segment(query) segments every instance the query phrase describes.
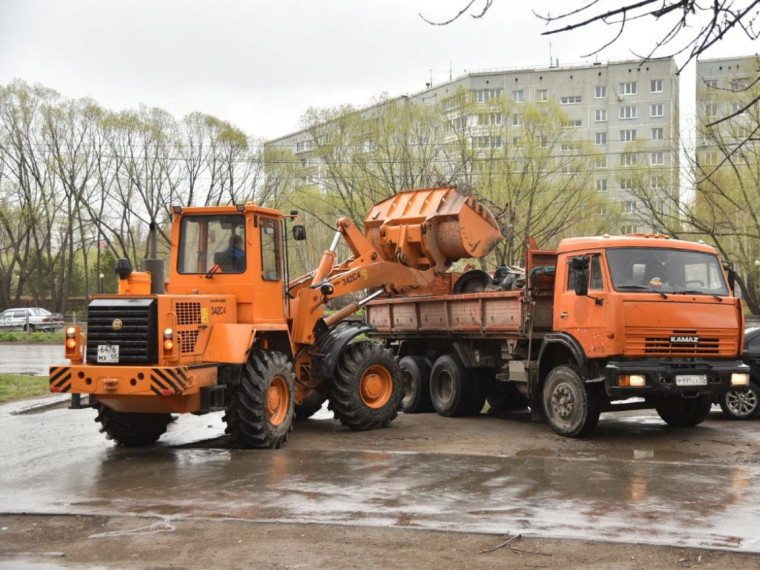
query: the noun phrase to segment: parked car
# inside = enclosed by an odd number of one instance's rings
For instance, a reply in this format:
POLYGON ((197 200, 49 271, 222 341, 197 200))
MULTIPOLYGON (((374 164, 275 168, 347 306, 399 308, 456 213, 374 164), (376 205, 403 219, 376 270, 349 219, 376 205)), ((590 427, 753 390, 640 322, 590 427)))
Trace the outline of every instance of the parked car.
POLYGON ((64 327, 64 321, 63 316, 59 313, 53 313, 42 308, 11 308, 0 313, 0 330, 20 330, 35 331, 35 330, 52 332, 64 327))
POLYGON ((743 359, 750 367, 750 385, 745 388, 736 388, 720 396, 718 402, 724 414, 732 419, 743 420, 750 420, 760 416, 760 327, 755 328, 748 328, 745 332, 745 341, 743 355, 743 359))

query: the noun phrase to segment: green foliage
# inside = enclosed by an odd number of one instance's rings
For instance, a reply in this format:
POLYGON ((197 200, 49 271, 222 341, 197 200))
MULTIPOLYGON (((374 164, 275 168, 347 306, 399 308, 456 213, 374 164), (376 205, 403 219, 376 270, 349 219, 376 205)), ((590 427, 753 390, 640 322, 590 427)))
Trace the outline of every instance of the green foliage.
POLYGON ((55 332, 51 333, 47 332, 37 331, 29 333, 22 331, 5 331, 0 333, 0 342, 29 343, 44 343, 49 344, 53 343, 57 344, 60 343, 63 347, 64 337, 64 332, 55 332))
POLYGON ((49 393, 49 383, 47 377, 38 377, 23 375, 16 375, 0 374, 0 403, 4 403, 15 400, 30 398, 47 394, 49 393))

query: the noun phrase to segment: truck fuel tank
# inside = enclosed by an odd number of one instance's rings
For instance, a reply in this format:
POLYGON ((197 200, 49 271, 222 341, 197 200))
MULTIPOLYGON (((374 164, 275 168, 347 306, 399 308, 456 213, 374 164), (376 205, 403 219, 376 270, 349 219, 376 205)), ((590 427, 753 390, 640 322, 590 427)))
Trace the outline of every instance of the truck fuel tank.
POLYGON ((471 197, 466 196, 449 187, 401 192, 373 206, 364 222, 366 236, 386 260, 399 262, 410 267, 423 270, 434 266, 437 273, 445 273, 454 261, 464 258, 480 258, 489 253, 503 238, 495 218, 487 208, 471 197))

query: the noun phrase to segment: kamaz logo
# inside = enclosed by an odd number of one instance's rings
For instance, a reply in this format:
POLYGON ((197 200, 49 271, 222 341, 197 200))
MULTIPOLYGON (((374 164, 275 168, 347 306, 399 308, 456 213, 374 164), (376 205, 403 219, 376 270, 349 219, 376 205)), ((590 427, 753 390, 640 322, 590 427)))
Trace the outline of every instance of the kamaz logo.
POLYGON ((670 336, 670 343, 675 344, 699 344, 699 336, 670 336))

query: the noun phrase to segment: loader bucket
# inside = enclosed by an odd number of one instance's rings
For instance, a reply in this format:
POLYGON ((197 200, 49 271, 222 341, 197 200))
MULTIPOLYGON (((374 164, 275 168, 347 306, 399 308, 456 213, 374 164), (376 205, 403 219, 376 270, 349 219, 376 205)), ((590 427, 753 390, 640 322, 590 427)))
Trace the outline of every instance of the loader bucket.
POLYGON ((454 188, 446 187, 402 192, 375 205, 370 211, 364 223, 367 238, 386 260, 399 262, 417 269, 435 268, 438 273, 446 272, 453 262, 463 258, 477 258, 485 256, 503 237, 494 216, 484 206, 473 199, 457 192, 454 188))

